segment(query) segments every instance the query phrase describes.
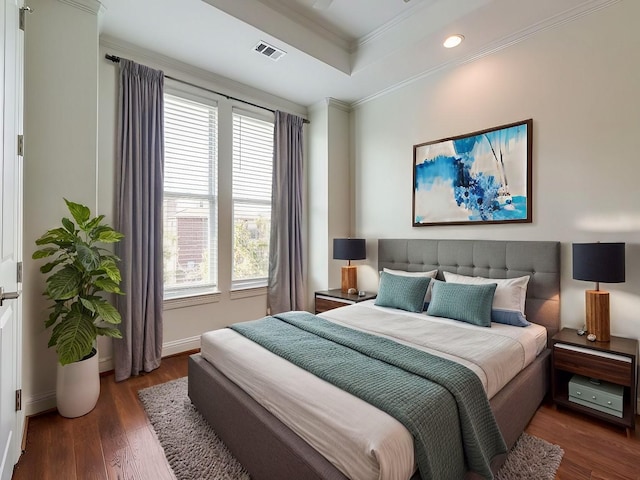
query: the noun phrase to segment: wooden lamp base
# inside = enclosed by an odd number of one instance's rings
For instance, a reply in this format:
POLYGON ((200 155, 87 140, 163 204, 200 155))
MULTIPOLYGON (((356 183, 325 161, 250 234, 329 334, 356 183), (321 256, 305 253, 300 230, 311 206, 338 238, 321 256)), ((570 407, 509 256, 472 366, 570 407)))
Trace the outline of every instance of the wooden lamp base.
POLYGON ((585 295, 586 301, 586 328, 588 333, 596 335, 596 341, 605 342, 610 342, 610 319, 609 296, 609 292, 597 290, 587 290, 585 295))
POLYGON ((357 267, 349 265, 341 267, 341 291, 346 294, 350 288, 357 289, 357 267))

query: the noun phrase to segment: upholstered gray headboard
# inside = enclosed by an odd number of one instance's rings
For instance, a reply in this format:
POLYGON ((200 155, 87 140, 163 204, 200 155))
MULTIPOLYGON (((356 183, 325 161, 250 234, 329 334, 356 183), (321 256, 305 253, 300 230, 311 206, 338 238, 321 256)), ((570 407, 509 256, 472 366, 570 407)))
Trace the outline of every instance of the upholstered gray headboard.
POLYGON ((546 327, 550 339, 560 328, 560 243, 549 241, 512 241, 464 240, 397 239, 378 239, 378 270, 386 268, 410 271, 426 271, 439 269, 438 277, 443 280, 442 271, 448 271, 464 275, 479 276, 490 278, 509 278, 530 275, 530 280, 528 285, 525 312, 528 320, 546 327))

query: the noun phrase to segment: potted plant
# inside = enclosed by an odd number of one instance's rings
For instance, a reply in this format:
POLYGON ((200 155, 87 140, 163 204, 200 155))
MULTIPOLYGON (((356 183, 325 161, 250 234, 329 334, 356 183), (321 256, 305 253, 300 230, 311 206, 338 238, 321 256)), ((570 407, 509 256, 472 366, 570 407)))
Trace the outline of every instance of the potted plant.
POLYGON ((40 248, 33 253, 32 259, 50 258, 49 262, 40 267, 41 273, 48 274, 44 295, 54 302, 44 327, 52 329, 48 347, 55 347, 58 358, 56 393, 58 410, 61 415, 71 418, 86 414, 94 408, 100 393, 99 369, 96 342, 98 334, 121 339, 121 334, 116 325, 122 321, 119 312, 102 294, 122 294, 119 287, 121 275, 117 265, 119 258, 100 245, 119 242, 124 236, 103 223, 104 215, 92 218, 89 207, 64 199, 74 221, 68 218, 62 218, 62 226, 48 231, 35 242, 40 248))

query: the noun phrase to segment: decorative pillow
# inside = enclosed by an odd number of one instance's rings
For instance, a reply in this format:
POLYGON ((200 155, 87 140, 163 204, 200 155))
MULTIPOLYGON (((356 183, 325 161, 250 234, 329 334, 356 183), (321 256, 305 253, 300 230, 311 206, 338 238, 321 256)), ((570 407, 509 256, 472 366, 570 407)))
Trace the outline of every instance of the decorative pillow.
POLYGON ((379 290, 375 301, 375 305, 400 309, 412 312, 422 312, 424 307, 424 298, 431 279, 428 277, 421 277, 394 275, 383 271, 380 276, 379 290))
POLYGON ((466 284, 479 285, 493 283, 497 284, 492 307, 492 321, 499 323, 523 327, 530 325, 525 316, 524 312, 527 287, 530 277, 528 276, 506 279, 490 279, 482 277, 473 277, 447 272, 443 272, 444 277, 447 282, 466 284))
MULTIPOLYGON (((412 272, 400 270, 394 270, 386 268, 383 268, 383 271, 395 275, 413 277, 427 277, 432 279, 436 278, 438 271, 437 269, 429 271, 423 272, 412 272)), ((424 298, 424 310, 426 310, 427 306, 431 299, 432 283, 430 283, 424 298)))
POLYGON ((485 327, 491 327, 491 309, 497 284, 471 285, 444 282, 437 280, 433 280, 432 298, 427 310, 427 314, 432 316, 445 317, 485 327))

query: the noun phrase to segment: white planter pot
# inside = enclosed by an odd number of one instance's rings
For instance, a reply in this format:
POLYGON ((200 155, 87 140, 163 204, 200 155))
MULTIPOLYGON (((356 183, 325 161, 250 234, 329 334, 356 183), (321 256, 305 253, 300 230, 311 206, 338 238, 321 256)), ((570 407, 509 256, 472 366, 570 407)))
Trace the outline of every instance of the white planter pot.
POLYGON ((77 362, 63 366, 58 362, 57 369, 56 394, 57 408, 59 413, 63 416, 69 418, 75 418, 89 413, 95 406, 99 397, 100 391, 99 365, 97 352, 94 348, 92 356, 77 362))

